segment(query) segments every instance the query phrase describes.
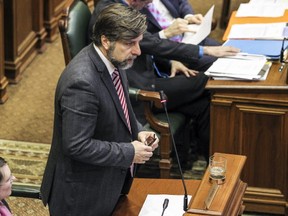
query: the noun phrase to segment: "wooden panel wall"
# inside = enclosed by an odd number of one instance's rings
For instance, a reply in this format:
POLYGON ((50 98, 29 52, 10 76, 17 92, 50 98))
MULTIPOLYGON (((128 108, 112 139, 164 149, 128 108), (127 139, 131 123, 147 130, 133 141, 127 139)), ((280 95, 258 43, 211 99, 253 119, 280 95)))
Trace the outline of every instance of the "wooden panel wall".
POLYGON ((57 38, 58 34, 58 21, 61 16, 62 10, 65 4, 65 0, 44 0, 44 25, 47 32, 47 38, 46 38, 48 42, 52 42, 57 38))
POLYGON ((3 21, 4 15, 4 9, 3 0, 0 0, 0 103, 4 103, 8 98, 7 92, 7 88, 8 82, 5 76, 4 67, 4 19, 3 21))
POLYGON ((39 50, 43 51, 44 44, 44 40, 46 33, 43 27, 43 6, 43 0, 4 0, 4 21, 5 19, 4 28, 5 59, 5 75, 8 79, 10 83, 17 83, 21 80, 21 75, 26 68, 31 62, 34 58, 39 50))

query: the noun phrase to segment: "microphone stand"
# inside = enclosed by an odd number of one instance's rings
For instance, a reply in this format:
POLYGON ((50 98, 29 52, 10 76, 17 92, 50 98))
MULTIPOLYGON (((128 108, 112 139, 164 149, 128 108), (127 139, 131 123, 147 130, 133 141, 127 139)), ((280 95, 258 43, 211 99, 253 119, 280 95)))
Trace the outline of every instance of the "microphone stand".
POLYGON ((181 177, 184 190, 184 199, 183 210, 186 212, 188 209, 188 198, 187 191, 186 187, 182 170, 179 158, 178 153, 175 142, 171 127, 169 116, 167 110, 166 101, 167 103, 167 97, 163 91, 161 91, 163 90, 159 91, 161 101, 161 105, 162 104, 167 118, 170 134, 171 134, 172 142, 174 148, 177 161, 177 162, 179 169, 181 177))

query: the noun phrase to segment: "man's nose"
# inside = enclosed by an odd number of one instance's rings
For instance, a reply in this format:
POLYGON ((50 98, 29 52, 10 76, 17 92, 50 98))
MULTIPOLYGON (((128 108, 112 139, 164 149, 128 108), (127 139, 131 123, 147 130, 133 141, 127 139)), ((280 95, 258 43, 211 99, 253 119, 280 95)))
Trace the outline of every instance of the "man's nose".
POLYGON ((141 51, 139 43, 137 43, 133 46, 132 53, 133 55, 137 55, 137 56, 141 55, 141 51))

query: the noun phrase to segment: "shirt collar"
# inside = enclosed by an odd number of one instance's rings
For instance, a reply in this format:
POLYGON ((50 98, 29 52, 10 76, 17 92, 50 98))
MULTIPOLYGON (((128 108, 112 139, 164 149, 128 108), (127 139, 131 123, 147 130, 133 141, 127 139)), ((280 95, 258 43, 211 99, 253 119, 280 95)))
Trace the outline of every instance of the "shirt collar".
POLYGON ((106 67, 107 68, 110 75, 111 77, 112 75, 112 74, 116 68, 115 67, 104 55, 100 49, 94 44, 93 45, 96 51, 100 57, 101 59, 104 63, 106 67))

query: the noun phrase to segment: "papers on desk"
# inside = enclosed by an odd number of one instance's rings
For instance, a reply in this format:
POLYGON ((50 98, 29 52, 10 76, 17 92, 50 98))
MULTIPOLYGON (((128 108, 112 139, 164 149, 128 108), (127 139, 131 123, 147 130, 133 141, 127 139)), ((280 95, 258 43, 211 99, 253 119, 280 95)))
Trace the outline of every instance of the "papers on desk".
POLYGON ((215 79, 227 79, 248 80, 261 80, 266 79, 268 73, 271 65, 271 63, 268 64, 265 56, 261 55, 256 55, 241 53, 237 54, 239 55, 228 57, 222 58, 218 58, 212 65, 205 73, 206 75, 214 78, 215 79))
POLYGON ((228 36, 229 39, 257 39, 282 40, 283 38, 283 33, 286 27, 286 22, 282 22, 278 23, 271 23, 243 24, 236 24, 232 25, 230 32, 228 36))
POLYGON ((279 7, 277 6, 283 7, 287 9, 288 9, 287 7, 288 5, 288 0, 264 0, 266 1, 260 0, 250 0, 249 4, 252 4, 250 5, 254 4, 258 5, 267 4, 274 4, 272 5, 279 7))
MULTIPOLYGON (((184 195, 166 195, 164 194, 154 195, 149 194, 146 198, 146 199, 143 205, 139 214, 139 216, 146 216, 157 215, 161 216, 163 208, 163 203, 166 197, 167 198, 169 199, 169 203, 167 208, 165 211, 164 215, 166 216, 170 216, 181 215, 184 213, 183 209, 183 205, 184 195)), ((190 202, 191 196, 188 196, 188 203, 190 202)))
POLYGON ((288 6, 288 4, 284 6, 284 4, 275 4, 274 2, 272 3, 263 3, 263 0, 262 1, 262 3, 257 4, 245 3, 247 4, 242 3, 239 7, 236 14, 236 17, 280 17, 284 15, 286 7, 288 6), (270 9, 273 8, 273 10, 270 9))
POLYGON ((211 31, 211 27, 214 9, 214 5, 213 5, 206 14, 201 24, 199 25, 193 24, 189 25, 190 30, 196 31, 194 32, 196 33, 188 32, 184 33, 184 35, 182 39, 183 44, 184 43, 197 45, 209 35, 211 31))

